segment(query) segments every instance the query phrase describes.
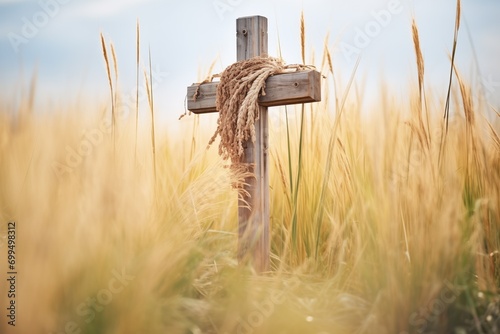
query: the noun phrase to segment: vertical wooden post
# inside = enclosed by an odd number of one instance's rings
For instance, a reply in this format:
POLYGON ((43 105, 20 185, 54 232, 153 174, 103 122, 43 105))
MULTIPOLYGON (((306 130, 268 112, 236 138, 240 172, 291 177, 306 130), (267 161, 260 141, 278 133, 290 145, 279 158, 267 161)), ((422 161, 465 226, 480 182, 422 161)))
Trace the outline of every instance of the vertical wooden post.
MULTIPOLYGON (((268 155, 268 107, 260 107, 259 118, 255 123, 256 139, 255 144, 248 140, 244 145, 244 163, 249 164, 254 176, 245 179, 245 189, 249 196, 240 193, 238 202, 239 230, 238 257, 241 262, 252 261, 254 268, 259 272, 267 271, 269 267, 270 248, 269 203, 269 178, 268 155)), ((267 18, 260 16, 237 18, 237 61, 245 60, 257 56, 263 56, 268 54, 268 25, 267 18)))
MULTIPOLYGON (((244 180, 244 191, 238 194, 238 209, 239 227, 238 258, 241 263, 251 263, 258 273, 269 270, 270 254, 270 217, 268 143, 268 111, 267 106, 277 106, 291 104, 315 102, 321 101, 321 74, 315 70, 305 69, 294 72, 278 74, 266 80, 267 87, 265 96, 259 97, 259 119, 255 121, 255 129, 256 139, 255 144, 250 140, 243 144, 244 150, 243 162, 247 165, 252 175, 244 180)), ((268 56, 268 25, 267 18, 260 16, 237 18, 237 60, 242 61, 258 56, 268 56)), ((217 82, 194 84, 188 87, 187 99, 188 109, 195 113, 202 113, 217 112, 216 105, 217 82)))

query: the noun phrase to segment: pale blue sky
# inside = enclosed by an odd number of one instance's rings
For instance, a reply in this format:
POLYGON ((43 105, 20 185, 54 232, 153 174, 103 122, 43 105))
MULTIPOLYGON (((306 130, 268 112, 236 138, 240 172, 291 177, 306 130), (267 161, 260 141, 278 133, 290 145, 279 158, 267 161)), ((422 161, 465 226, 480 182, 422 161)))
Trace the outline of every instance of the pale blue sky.
MULTIPOLYGON (((299 19, 302 8, 305 14, 308 52, 316 51, 316 65, 320 64, 324 37, 330 32, 329 46, 332 50, 335 69, 346 81, 354 65, 357 50, 363 54, 358 78, 366 75, 369 92, 375 92, 374 88, 384 75, 396 95, 401 96, 416 76, 415 59, 411 34, 411 17, 416 18, 420 31, 422 47, 426 63, 427 86, 435 85, 444 92, 449 72, 449 62, 447 56, 451 51, 455 16, 456 0, 357 0, 351 1, 301 0, 202 0, 180 1, 138 0, 0 0, 0 94, 13 101, 23 87, 25 91, 34 68, 38 67, 39 83, 37 101, 63 104, 80 96, 105 101, 108 95, 107 83, 99 37, 100 32, 115 45, 120 73, 121 92, 126 95, 135 88, 135 34, 136 20, 140 19, 143 62, 150 45, 157 82, 155 93, 158 113, 171 120, 182 113, 186 86, 197 80, 199 69, 206 70, 213 61, 218 60, 214 72, 219 72, 235 61, 235 18, 252 15, 263 15, 269 18, 269 50, 272 56, 277 53, 277 37, 279 32, 283 57, 287 63, 300 63, 299 19), (358 31, 368 31, 371 35, 364 42, 358 31), (346 50, 356 50, 351 55, 346 50)), ((462 71, 471 76, 476 72, 476 61, 473 57, 471 38, 484 87, 492 100, 500 95, 500 0, 462 0, 463 20, 459 38, 457 63, 462 71)))

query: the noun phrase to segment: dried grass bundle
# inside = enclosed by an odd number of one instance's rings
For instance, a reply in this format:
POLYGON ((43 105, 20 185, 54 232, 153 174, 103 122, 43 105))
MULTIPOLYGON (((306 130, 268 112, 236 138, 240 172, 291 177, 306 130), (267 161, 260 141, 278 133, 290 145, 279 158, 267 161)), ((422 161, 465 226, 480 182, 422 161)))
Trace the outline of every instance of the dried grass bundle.
POLYGON ((259 118, 259 110, 258 99, 260 95, 265 95, 265 82, 268 77, 283 71, 285 68, 283 61, 277 58, 265 57, 256 57, 235 63, 227 68, 221 75, 220 83, 217 89, 216 107, 219 112, 218 126, 216 131, 210 141, 209 146, 213 143, 218 136, 222 137, 219 147, 219 154, 226 160, 231 159, 231 168, 236 171, 246 171, 248 167, 243 165, 241 160, 244 152, 243 143, 251 139, 254 143, 256 139, 254 122, 259 118))

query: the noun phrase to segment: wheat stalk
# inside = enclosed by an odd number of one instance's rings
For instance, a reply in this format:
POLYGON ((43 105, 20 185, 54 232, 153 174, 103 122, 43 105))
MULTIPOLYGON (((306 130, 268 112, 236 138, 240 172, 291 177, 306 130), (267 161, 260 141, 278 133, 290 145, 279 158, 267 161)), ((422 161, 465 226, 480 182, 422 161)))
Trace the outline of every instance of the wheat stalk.
POLYGON ((412 33, 415 51, 417 63, 419 88, 420 98, 422 98, 423 83, 424 75, 424 62, 422 52, 420 46, 420 42, 418 28, 414 19, 412 21, 412 33))
POLYGON ((156 152, 155 129, 155 121, 154 112, 153 89, 153 85, 152 68, 151 51, 149 47, 149 84, 147 78, 146 74, 146 82, 148 86, 148 96, 151 114, 151 137, 152 147, 153 161, 154 177, 156 182, 157 169, 156 168, 156 152))
POLYGON ((444 116, 446 123, 446 133, 448 130, 449 116, 450 98, 452 81, 456 50, 459 30, 460 26, 461 8, 461 4, 460 0, 457 0, 456 15, 455 27, 454 32, 454 36, 452 52, 450 70, 450 76, 447 96, 444 116))
POLYGON ((424 64, 424 60, 421 49, 420 45, 420 41, 418 29, 415 19, 412 19, 412 33, 416 57, 418 77, 419 95, 419 100, 417 113, 418 125, 418 131, 422 133, 420 135, 425 137, 426 148, 428 148, 430 144, 430 136, 429 132, 430 128, 430 124, 428 112, 426 110, 426 115, 427 131, 423 122, 422 116, 424 100, 424 73, 425 69, 424 64))
POLYGON ((334 73, 333 69, 333 66, 331 56, 331 54, 327 45, 325 48, 325 50, 327 61, 328 67, 330 72, 332 75, 332 77, 334 73))
POLYGON ((302 61, 304 65, 306 64, 305 57, 305 24, 304 13, 302 10, 301 14, 300 25, 300 31, 301 49, 301 53, 302 61))
POLYGON ((113 67, 115 74, 115 95, 116 93, 118 81, 118 72, 117 59, 115 50, 114 45, 113 43, 110 44, 112 56, 113 62, 113 67))
POLYGON ((445 107, 444 116, 443 116, 445 124, 445 131, 442 132, 440 144, 439 159, 439 164, 441 164, 442 155, 446 141, 446 136, 448 132, 449 122, 450 99, 451 93, 451 88, 453 76, 453 71, 454 67, 456 50, 458 38, 458 34, 460 26, 461 10, 461 4, 460 0, 457 0, 456 15, 453 44, 451 59, 450 71, 448 88, 445 107))
MULTIPOLYGON (((116 130, 116 108, 118 101, 118 70, 117 59, 115 50, 114 45, 113 43, 110 43, 111 52, 112 56, 113 64, 113 68, 115 76, 114 77, 115 82, 114 87, 114 92, 113 101, 115 106, 115 110, 113 118, 113 127, 115 132, 116 130)), ((113 141, 115 147, 116 145, 116 135, 114 132, 113 137, 113 141)))
POLYGON ((115 97, 112 79, 110 65, 108 57, 107 49, 105 40, 103 34, 101 33, 100 35, 101 39, 101 43, 107 72, 108 80, 110 88, 112 104, 112 132, 113 140, 115 137, 115 97))

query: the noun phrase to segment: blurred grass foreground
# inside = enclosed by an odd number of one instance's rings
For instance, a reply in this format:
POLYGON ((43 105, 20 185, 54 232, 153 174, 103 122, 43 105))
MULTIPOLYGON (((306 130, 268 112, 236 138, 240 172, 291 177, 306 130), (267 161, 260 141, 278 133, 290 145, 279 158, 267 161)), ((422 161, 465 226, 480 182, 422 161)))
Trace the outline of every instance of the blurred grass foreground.
MULTIPOLYGON (((1 284, 1 333, 237 333, 500 333, 500 126, 498 110, 486 102, 455 70, 449 103, 450 119, 442 119, 447 99, 414 84, 412 92, 401 101, 381 87, 379 104, 363 106, 362 87, 343 86, 336 81, 327 46, 320 70, 324 73, 322 103, 275 112, 271 128, 271 271, 260 276, 236 262, 237 200, 229 171, 215 149, 205 149, 216 125, 201 128, 198 116, 187 117, 174 126, 182 127, 182 137, 157 130, 152 140, 151 116, 143 116, 136 137, 136 119, 133 113, 111 119, 111 105, 76 106, 64 111, 37 110, 28 98, 13 111, 11 101, 0 101, 0 244, 2 276, 7 270, 7 222, 17 223, 17 327, 7 325, 7 285, 1 284)), ((115 92, 115 101, 119 106, 120 92, 115 92)))

